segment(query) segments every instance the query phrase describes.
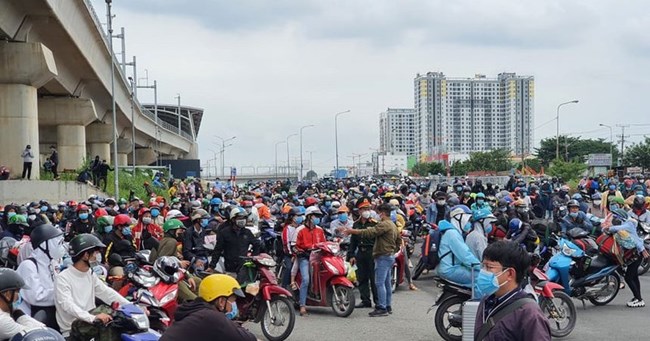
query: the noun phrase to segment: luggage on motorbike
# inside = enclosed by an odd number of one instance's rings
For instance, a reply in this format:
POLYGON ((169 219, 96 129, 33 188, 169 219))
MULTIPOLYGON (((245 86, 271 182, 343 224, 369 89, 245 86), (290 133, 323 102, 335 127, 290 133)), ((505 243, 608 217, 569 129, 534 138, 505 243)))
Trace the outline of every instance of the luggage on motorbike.
POLYGON ((607 234, 603 234, 597 238, 596 242, 601 253, 617 262, 618 264, 623 266, 630 263, 636 256, 636 252, 635 249, 625 249, 619 245, 614 235, 607 234))
POLYGON ((426 237, 422 246, 422 254, 426 259, 430 269, 435 269, 440 262, 439 248, 441 239, 444 232, 442 232, 438 229, 432 229, 426 237))

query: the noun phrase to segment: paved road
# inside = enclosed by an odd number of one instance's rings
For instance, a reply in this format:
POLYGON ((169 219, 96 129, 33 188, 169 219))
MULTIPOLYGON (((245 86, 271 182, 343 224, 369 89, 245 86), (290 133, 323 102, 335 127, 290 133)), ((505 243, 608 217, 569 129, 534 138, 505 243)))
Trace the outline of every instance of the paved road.
MULTIPOLYGON (((297 315, 294 331, 288 340, 317 340, 328 341, 357 340, 389 340, 394 341, 405 340, 442 340, 435 331, 433 323, 433 311, 427 315, 426 312, 439 292, 429 275, 423 275, 417 283, 420 291, 410 291, 403 285, 393 297, 393 316, 368 318, 369 309, 356 309, 349 318, 336 318, 329 308, 310 308, 310 316, 304 317, 297 315)), ((572 334, 562 340, 650 340, 650 332, 647 327, 650 306, 645 308, 628 308, 624 305, 631 297, 630 289, 622 289, 614 301, 603 307, 596 307, 587 301, 585 310, 580 301, 575 301, 578 312, 577 325, 572 334)), ((650 301, 650 274, 641 277, 641 284, 644 297, 650 301)), ((248 324, 247 327, 264 340, 259 325, 248 324)))

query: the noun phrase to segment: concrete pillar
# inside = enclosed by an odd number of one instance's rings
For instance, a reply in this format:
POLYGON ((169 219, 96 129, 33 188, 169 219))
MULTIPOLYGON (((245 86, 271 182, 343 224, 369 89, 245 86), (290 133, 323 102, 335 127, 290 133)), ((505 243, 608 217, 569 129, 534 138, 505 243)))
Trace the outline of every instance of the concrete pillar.
POLYGON ((57 133, 57 148, 59 156, 59 170, 72 169, 78 169, 87 157, 86 152, 86 132, 85 127, 97 119, 97 114, 92 100, 83 98, 57 97, 45 97, 38 100, 39 114, 39 123, 44 126, 55 126, 57 133))
POLYGON ((156 158, 157 156, 155 150, 151 148, 139 148, 137 149, 136 150, 136 163, 139 165, 148 165, 153 163, 156 162, 156 158))
POLYGON ((126 153, 118 153, 118 164, 120 167, 124 167, 128 166, 128 154, 126 153))
POLYGON ((23 161, 20 154, 27 144, 31 144, 34 157, 32 168, 32 179, 40 177, 38 114, 37 95, 37 89, 49 81, 57 75, 56 65, 51 51, 41 43, 28 43, 0 41, 0 126, 2 130, 0 137, 0 145, 5 147, 0 149, 0 158, 2 164, 10 168, 12 178, 20 177, 23 161))
MULTIPOLYGON (((128 166, 128 162, 129 160, 128 156, 132 149, 132 143, 131 139, 122 138, 118 138, 117 142, 118 164, 121 167, 128 166)), ((111 154, 112 152, 112 144, 111 146, 111 154)))
POLYGON ((94 160, 94 156, 99 156, 100 160, 106 160, 108 164, 111 164, 111 152, 110 143, 89 143, 87 146, 87 154, 89 159, 94 160))
POLYGON ((101 160, 107 160, 107 164, 112 164, 111 144, 113 139, 113 134, 112 125, 97 121, 91 124, 86 127, 86 138, 88 155, 89 159, 93 159, 98 154, 101 160))

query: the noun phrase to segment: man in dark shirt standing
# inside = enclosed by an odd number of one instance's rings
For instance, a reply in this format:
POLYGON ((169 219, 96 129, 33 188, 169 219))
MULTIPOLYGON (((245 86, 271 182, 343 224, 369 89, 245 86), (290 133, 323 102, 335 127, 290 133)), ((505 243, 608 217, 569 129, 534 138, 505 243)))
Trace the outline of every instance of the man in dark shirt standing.
POLYGON ((59 180, 58 169, 59 162, 58 153, 55 146, 51 144, 50 149, 51 151, 50 160, 52 163, 52 171, 54 179, 55 180, 59 180))
MULTIPOLYGON (((375 304, 377 304, 377 294, 374 276, 374 262, 372 252, 374 245, 374 238, 363 238, 357 235, 352 235, 350 239, 350 246, 347 255, 348 260, 352 266, 357 265, 357 278, 361 301, 356 307, 359 308, 371 308, 372 304, 370 294, 372 291, 372 297, 375 304)), ((371 204, 369 198, 363 198, 356 204, 360 215, 353 225, 353 229, 364 229, 374 226, 378 223, 371 217, 371 204)))
POLYGON ((98 167, 98 173, 97 186, 99 187, 100 182, 104 181, 103 182, 103 191, 106 192, 107 181, 107 177, 108 171, 113 171, 114 169, 110 167, 111 166, 107 164, 106 160, 102 160, 102 162, 98 167))

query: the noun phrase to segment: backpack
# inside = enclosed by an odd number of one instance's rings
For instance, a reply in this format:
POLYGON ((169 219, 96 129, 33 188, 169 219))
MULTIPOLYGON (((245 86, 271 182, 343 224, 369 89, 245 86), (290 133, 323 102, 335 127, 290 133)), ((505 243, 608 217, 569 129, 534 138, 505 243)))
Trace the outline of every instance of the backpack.
POLYGON ((422 246, 422 254, 427 260, 427 264, 429 265, 429 269, 435 269, 438 265, 443 257, 447 256, 451 251, 450 251, 443 255, 439 255, 440 244, 442 236, 446 231, 440 231, 440 229, 432 229, 430 233, 426 237, 424 242, 422 246))

